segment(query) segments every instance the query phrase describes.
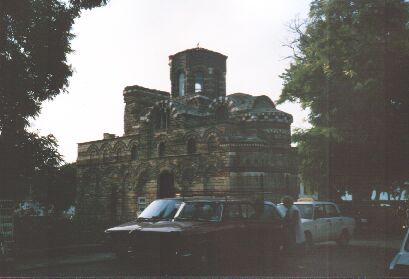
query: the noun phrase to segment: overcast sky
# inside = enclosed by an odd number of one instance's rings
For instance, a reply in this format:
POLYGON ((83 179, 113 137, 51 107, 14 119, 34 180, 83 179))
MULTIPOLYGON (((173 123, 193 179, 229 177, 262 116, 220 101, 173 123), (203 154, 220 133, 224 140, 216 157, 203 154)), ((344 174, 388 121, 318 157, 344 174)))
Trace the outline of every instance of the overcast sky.
MULTIPOLYGON (((104 132, 123 135, 123 119, 124 105, 122 91, 125 86, 138 85, 159 90, 170 91, 168 56, 177 52, 194 47, 199 43, 201 47, 216 51, 228 56, 227 63, 227 94, 238 92, 248 93, 254 95, 268 95, 274 102, 278 99, 283 83, 279 76, 291 62, 287 58, 292 52, 283 45, 293 36, 288 29, 288 23, 296 17, 307 18, 310 0, 207 0, 203 1, 183 0, 111 0, 107 6, 84 12, 74 25, 75 39, 71 42, 75 52, 68 57, 75 71, 70 80, 69 93, 60 95, 52 101, 44 104, 41 115, 32 123, 32 127, 43 135, 51 133, 55 135, 60 145, 59 149, 68 163, 77 159, 77 143, 101 139, 104 132)), ((293 127, 306 127, 305 118, 307 114, 297 105, 285 104, 277 107, 294 115, 293 127)))

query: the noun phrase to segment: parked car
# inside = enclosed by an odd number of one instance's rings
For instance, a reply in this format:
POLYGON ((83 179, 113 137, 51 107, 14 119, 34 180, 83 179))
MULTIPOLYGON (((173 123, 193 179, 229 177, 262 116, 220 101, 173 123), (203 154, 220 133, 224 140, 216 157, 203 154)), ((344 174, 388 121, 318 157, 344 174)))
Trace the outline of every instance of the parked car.
POLYGON ((182 198, 178 197, 174 198, 160 199, 154 201, 139 215, 137 219, 120 225, 106 230, 105 232, 107 236, 108 243, 112 251, 116 254, 118 258, 125 258, 129 256, 130 251, 129 242, 133 232, 140 231, 154 223, 161 224, 166 221, 169 221, 173 219, 183 200, 182 198))
MULTIPOLYGON (((235 199, 215 198, 211 197, 185 200, 181 204, 173 220, 154 216, 146 217, 146 211, 150 210, 151 204, 136 221, 106 230, 107 234, 110 238, 114 250, 125 252, 130 257, 140 261, 160 261, 161 267, 166 272, 176 267, 183 270, 188 267, 197 270, 214 270, 220 267, 220 263, 268 257, 280 252, 282 245, 282 218, 275 205, 268 202, 257 204, 251 201, 235 199)), ((172 200, 159 200, 154 202, 171 201, 176 201, 172 200)))
POLYGON ((409 230, 408 230, 404 238, 400 249, 396 256, 394 257, 389 266, 389 275, 395 277, 405 277, 409 276, 409 230))
MULTIPOLYGON (((293 203, 300 211, 302 227, 304 231, 306 244, 307 248, 312 247, 314 243, 328 241, 335 241, 342 246, 346 246, 353 234, 355 229, 355 220, 350 217, 343 217, 337 205, 331 202, 317 201, 301 201, 293 203)), ((279 205, 278 207, 281 213, 283 205, 279 205)))

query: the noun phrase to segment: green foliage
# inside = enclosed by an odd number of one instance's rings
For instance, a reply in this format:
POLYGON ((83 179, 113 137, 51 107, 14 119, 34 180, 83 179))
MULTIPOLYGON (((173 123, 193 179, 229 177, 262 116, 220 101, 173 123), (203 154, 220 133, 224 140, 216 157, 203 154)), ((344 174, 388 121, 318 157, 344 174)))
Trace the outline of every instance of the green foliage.
POLYGON ((0 181, 2 182, 0 190, 0 194, 9 198, 19 198, 24 197, 30 189, 36 188, 41 182, 39 177, 43 177, 46 174, 51 174, 55 172, 57 167, 62 161, 61 155, 57 151, 57 144, 55 138, 51 135, 42 137, 34 133, 23 131, 15 135, 12 139, 1 136, 0 139, 1 160, 0 171, 0 181))
POLYGON ((73 163, 69 164, 65 164, 57 168, 54 167, 49 169, 37 172, 35 179, 34 185, 36 185, 32 194, 34 199, 41 202, 41 204, 48 206, 46 207, 53 205, 56 211, 59 212, 67 208, 75 203, 76 191, 76 165, 73 163))
POLYGON ((27 193, 28 187, 33 185, 37 175, 41 176, 45 173, 53 171, 62 162, 61 157, 57 150, 56 139, 51 135, 42 137, 33 132, 28 132, 29 122, 40 114, 42 102, 52 99, 68 87, 68 79, 72 73, 71 67, 67 62, 67 56, 71 51, 70 40, 75 36, 70 32, 75 18, 79 16, 83 8, 88 9, 105 4, 107 0, 73 0, 69 1, 45 0, 1 0, 0 5, 0 179, 1 183, 0 194, 12 197, 20 197, 27 193))
POLYGON ((314 0, 311 5, 309 17, 304 26, 297 24, 293 27, 297 37, 291 46, 295 51, 291 65, 281 76, 284 81, 284 88, 278 102, 298 102, 305 108, 310 108, 309 120, 314 128, 296 133, 295 138, 298 144, 302 162, 301 171, 304 182, 314 188, 327 189, 327 197, 333 197, 347 188, 359 199, 370 194, 372 188, 386 189, 395 183, 401 183, 408 178, 409 171, 407 162, 409 139, 409 33, 409 4, 402 0, 348 0, 344 1, 330 0, 314 0))

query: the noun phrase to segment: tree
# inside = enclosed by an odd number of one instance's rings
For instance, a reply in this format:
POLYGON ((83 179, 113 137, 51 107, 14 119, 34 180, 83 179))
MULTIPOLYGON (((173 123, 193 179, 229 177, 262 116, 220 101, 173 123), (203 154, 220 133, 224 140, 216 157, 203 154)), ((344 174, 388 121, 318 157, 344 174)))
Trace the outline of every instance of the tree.
POLYGON ((29 131, 29 121, 39 115, 42 103, 46 100, 51 100, 61 92, 65 92, 68 85, 68 79, 72 73, 71 67, 67 62, 67 56, 71 51, 70 40, 75 36, 70 32, 75 18, 80 16, 82 9, 89 9, 106 4, 107 0, 71 0, 67 1, 49 0, 1 0, 0 5, 0 184, 0 193, 1 197, 20 198, 27 194, 27 187, 33 186, 37 174, 50 172, 62 162, 62 158, 58 152, 55 138, 51 135, 43 137, 34 132, 29 131))
POLYGON ((333 198, 347 190, 353 194, 354 199, 369 198, 373 189, 389 190, 391 186, 397 183, 401 185, 409 178, 408 150, 409 140, 409 52, 409 4, 403 0, 316 0, 311 3, 309 17, 305 23, 295 22, 291 29, 296 32, 296 38, 290 45, 294 51, 293 60, 290 66, 281 76, 284 80, 284 87, 278 103, 289 102, 300 102, 302 108, 310 108, 309 121, 313 128, 299 131, 293 136, 298 145, 301 158, 301 172, 304 183, 308 186, 318 188, 325 198, 333 198))
POLYGON ((74 205, 76 194, 76 166, 74 162, 69 164, 65 164, 57 168, 54 167, 47 170, 37 172, 34 185, 36 186, 32 194, 33 198, 47 207, 54 206, 56 212, 66 209, 71 205, 74 205))

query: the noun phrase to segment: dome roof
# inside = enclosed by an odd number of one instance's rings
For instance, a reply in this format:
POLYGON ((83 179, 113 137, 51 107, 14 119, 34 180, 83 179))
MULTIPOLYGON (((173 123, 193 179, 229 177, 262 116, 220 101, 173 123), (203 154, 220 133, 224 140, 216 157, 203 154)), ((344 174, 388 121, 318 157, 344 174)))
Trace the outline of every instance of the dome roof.
POLYGON ((256 112, 277 111, 273 102, 269 97, 265 95, 257 96, 253 96, 248 94, 242 93, 235 93, 227 96, 228 99, 232 101, 232 111, 252 111, 256 112))
POLYGON ((199 47, 194 48, 188 49, 181 51, 175 54, 169 56, 169 59, 173 59, 174 56, 177 56, 181 54, 202 53, 206 53, 218 55, 223 56, 227 58, 227 56, 220 53, 203 48, 199 47))

